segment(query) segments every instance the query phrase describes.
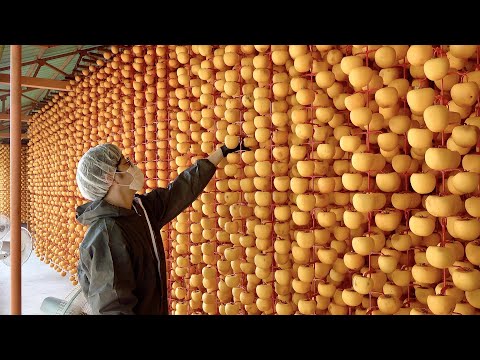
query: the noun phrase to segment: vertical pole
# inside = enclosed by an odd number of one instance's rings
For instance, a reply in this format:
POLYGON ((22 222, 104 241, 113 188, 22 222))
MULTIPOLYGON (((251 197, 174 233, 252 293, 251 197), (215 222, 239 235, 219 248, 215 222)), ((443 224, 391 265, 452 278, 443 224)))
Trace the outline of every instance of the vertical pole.
POLYGON ((11 244, 11 314, 14 315, 21 315, 21 227, 21 169, 21 56, 21 45, 11 45, 10 48, 10 115, 10 196, 11 244))

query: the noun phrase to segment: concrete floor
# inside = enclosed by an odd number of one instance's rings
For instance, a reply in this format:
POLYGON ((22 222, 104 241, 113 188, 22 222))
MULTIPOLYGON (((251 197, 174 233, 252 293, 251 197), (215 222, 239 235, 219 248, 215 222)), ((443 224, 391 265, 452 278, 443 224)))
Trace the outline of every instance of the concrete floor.
MULTIPOLYGON (((50 296, 64 299, 73 290, 73 286, 68 279, 68 277, 62 277, 47 265, 39 260, 33 252, 27 262, 22 265, 22 314, 27 315, 43 315, 40 310, 41 304, 45 298, 50 296)), ((10 268, 0 261, 0 315, 10 314, 10 268)))

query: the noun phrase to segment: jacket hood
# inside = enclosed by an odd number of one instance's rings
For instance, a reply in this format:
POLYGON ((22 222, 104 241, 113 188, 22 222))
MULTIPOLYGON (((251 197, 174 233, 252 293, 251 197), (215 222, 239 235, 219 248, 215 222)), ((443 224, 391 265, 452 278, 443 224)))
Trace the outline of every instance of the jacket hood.
POLYGON ((112 218, 125 216, 129 216, 137 214, 133 207, 131 210, 115 206, 103 200, 95 200, 97 201, 88 202, 82 205, 77 207, 76 212, 76 219, 80 224, 85 225, 90 225, 96 221, 103 218, 112 218))

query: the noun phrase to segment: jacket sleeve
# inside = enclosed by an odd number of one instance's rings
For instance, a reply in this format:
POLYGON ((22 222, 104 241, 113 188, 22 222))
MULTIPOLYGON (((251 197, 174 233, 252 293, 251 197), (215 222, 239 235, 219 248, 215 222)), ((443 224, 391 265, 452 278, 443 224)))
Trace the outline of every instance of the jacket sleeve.
POLYGON ((174 181, 169 184, 167 188, 159 188, 152 191, 141 199, 149 203, 150 207, 153 209, 155 218, 160 228, 180 214, 184 210, 197 198, 207 185, 213 176, 216 170, 216 166, 207 159, 200 159, 193 165, 181 173, 174 181))
POLYGON ((137 299, 133 292, 135 288, 134 272, 130 256, 125 241, 119 231, 115 231, 115 224, 102 221, 104 223, 93 229, 91 233, 87 233, 84 241, 80 247, 80 259, 78 267, 79 281, 83 292, 91 308, 94 315, 134 315, 133 308, 137 303, 137 299))

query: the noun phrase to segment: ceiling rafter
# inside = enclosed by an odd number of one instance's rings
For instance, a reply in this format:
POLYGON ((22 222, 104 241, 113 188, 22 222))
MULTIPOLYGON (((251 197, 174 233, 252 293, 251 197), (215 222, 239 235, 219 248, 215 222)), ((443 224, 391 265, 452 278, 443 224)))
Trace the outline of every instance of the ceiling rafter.
POLYGON ((21 96, 35 103, 37 103, 39 102, 35 99, 28 96, 24 94, 21 94, 21 96))
POLYGON ((46 60, 43 65, 47 66, 48 67, 65 76, 69 75, 68 74, 62 70, 49 63, 46 60))
MULTIPOLYGON (((22 63, 22 67, 25 66, 37 63, 41 60, 47 61, 57 59, 68 56, 74 54, 82 53, 83 52, 85 53, 89 51, 97 49, 103 47, 101 46, 96 46, 90 48, 77 50, 61 54, 46 57, 28 61, 22 63)), ((10 65, 2 67, 1 66, 0 71, 10 70, 10 65)))
MULTIPOLYGON (((21 112, 30 115, 38 111, 46 105, 51 99, 54 93, 58 93, 58 90, 65 91, 69 81, 79 77, 83 77, 83 70, 95 65, 99 59, 104 60, 103 52, 109 50, 110 45, 94 45, 82 49, 83 45, 75 45, 74 50, 70 47, 66 53, 48 56, 43 56, 47 50, 61 45, 33 45, 39 48, 35 59, 23 62, 21 67, 30 66, 22 78, 22 98, 27 99, 28 103, 23 106, 21 112), (55 72, 48 71, 50 75, 43 79, 36 78, 40 71, 45 66, 49 68, 55 72), (64 70, 76 56, 75 62, 70 74, 64 70), (35 90, 35 94, 29 97, 23 94, 35 90), (59 61, 52 63, 51 61, 64 58, 60 65, 59 61), (51 80, 46 84, 45 80, 51 80), (30 86, 25 89, 26 85, 30 86), (29 87, 36 86, 36 88, 29 87)), ((1 112, 5 114, 9 113, 7 98, 10 96, 9 89, 0 89, 0 102, 1 112)), ((9 74, 0 74, 0 83, 5 81, 5 76, 9 81, 9 74)), ((8 63, 4 67, 0 67, 0 72, 8 71, 10 67, 8 63)))
MULTIPOLYGON (((33 77, 36 77, 41 67, 41 65, 37 64, 32 64, 26 74, 26 76, 32 76, 32 72, 33 73, 33 77)), ((44 47, 46 48, 41 48, 40 52, 37 55, 37 59, 41 58, 48 48, 44 47)))
MULTIPOLYGON (((2 113, 4 112, 0 113, 0 120, 7 122, 10 122, 10 114, 8 113, 2 113)), ((23 122, 27 122, 31 117, 32 116, 22 115, 21 117, 21 121, 23 122)))
MULTIPOLYGON (((38 78, 21 76, 21 82, 22 86, 30 87, 32 88, 49 89, 66 90, 66 86, 69 84, 68 81, 55 80, 44 78, 38 78)), ((10 74, 0 74, 0 83, 6 84, 10 84, 10 74)))
MULTIPOLYGON (((77 54, 73 54, 69 56, 68 56, 60 67, 63 72, 65 68, 70 62, 77 54)), ((42 97, 43 100, 50 96, 51 90, 47 90, 47 91, 44 95, 44 91, 40 92, 36 98, 39 99, 42 97)), ((38 102, 31 108, 30 113, 44 106, 45 105, 40 102, 38 102)), ((72 74, 69 74, 63 73, 67 75, 65 75, 65 79, 66 81, 68 77, 72 76, 72 74)), ((78 47, 77 45, 77 50, 80 50, 81 46, 80 44, 78 47)), ((80 60, 82 54, 78 54, 80 60)), ((58 74, 54 77, 56 78, 60 75, 57 73, 58 74)), ((78 64, 78 60, 77 63, 75 64, 78 64)))

